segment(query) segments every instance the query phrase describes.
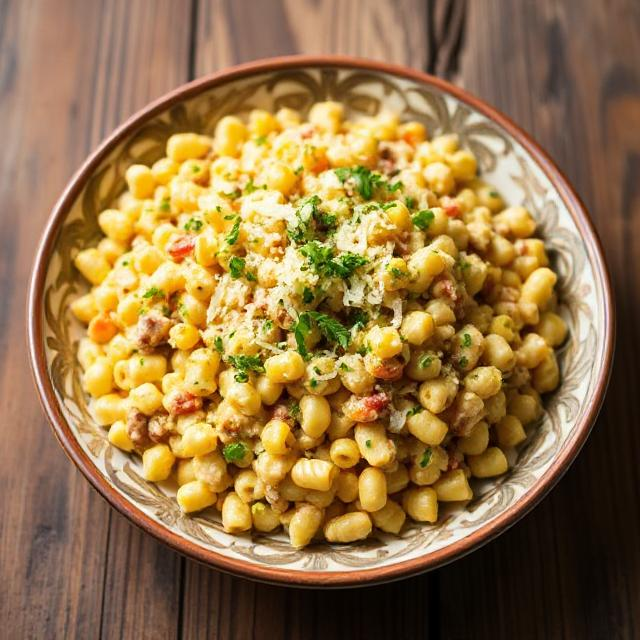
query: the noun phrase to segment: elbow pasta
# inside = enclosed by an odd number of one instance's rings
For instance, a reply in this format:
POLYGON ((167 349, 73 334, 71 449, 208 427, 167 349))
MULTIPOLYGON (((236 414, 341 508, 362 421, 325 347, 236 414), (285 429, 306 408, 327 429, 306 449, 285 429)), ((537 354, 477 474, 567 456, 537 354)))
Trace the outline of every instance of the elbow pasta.
POLYGON ((479 178, 476 158, 453 133, 430 138, 424 125, 386 113, 351 122, 339 102, 313 104, 307 118, 286 107, 274 114, 255 108, 245 120, 230 114, 220 119, 211 136, 191 131, 170 136, 165 155, 150 166, 134 163, 125 172, 126 191, 97 218, 105 238, 75 256, 74 263, 91 288, 71 303, 70 310, 88 329, 77 350, 94 421, 108 429, 108 441, 123 451, 141 456, 144 477, 151 482, 174 482, 178 506, 186 514, 218 508, 227 533, 274 532, 284 525, 296 549, 322 538, 336 544, 365 539, 374 529, 398 535, 407 521, 437 523, 440 502, 465 503, 473 498, 475 478, 492 478, 509 471, 508 451, 522 444, 543 410, 540 395, 553 391, 561 380, 555 350, 566 341, 568 327, 558 311, 556 280, 532 214, 522 206, 507 206, 499 192, 479 178))

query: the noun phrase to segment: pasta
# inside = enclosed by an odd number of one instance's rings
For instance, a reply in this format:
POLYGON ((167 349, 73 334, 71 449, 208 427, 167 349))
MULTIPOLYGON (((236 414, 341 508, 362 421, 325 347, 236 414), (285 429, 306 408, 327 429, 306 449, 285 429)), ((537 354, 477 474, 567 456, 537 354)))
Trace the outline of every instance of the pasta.
POLYGON ((375 530, 398 535, 407 521, 437 523, 440 503, 464 503, 473 497, 475 478, 491 479, 508 471, 509 451, 526 440, 528 427, 543 413, 541 395, 557 388, 561 375, 554 350, 566 340, 567 325, 557 311, 556 278, 528 209, 507 205, 498 191, 479 178, 476 158, 452 133, 429 138, 423 124, 385 113, 351 122, 338 102, 313 104, 306 121, 292 109, 250 111, 246 121, 231 114, 220 119, 212 137, 191 131, 170 136, 165 155, 150 166, 135 163, 125 171, 127 189, 97 220, 105 238, 75 255, 75 265, 91 288, 71 303, 71 311, 88 329, 77 350, 95 421, 107 429, 110 444, 142 457, 143 477, 152 482, 175 481, 179 508, 186 514, 217 508, 227 533, 288 531, 292 547, 301 548, 321 538, 336 544, 365 539, 375 530))

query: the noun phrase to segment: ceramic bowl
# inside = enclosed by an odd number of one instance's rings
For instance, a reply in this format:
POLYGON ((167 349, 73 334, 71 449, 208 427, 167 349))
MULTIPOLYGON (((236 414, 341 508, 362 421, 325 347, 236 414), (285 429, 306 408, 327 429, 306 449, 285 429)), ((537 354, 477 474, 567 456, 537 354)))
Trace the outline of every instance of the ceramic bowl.
POLYGON ((303 586, 355 586, 402 578, 432 569, 472 551, 507 529, 539 502, 564 473, 585 442, 603 400, 611 366, 614 336, 612 292, 600 245, 583 204, 548 156, 515 124, 482 101, 441 80, 407 68, 343 57, 295 57, 260 61, 229 69, 184 85, 136 113, 101 144, 71 180, 51 214, 35 262, 29 297, 29 341, 31 360, 41 400, 61 446, 95 488, 118 510, 138 526, 183 554, 225 571, 257 580, 303 586), (533 212, 559 277, 560 311, 570 327, 568 340, 558 355, 563 379, 560 388, 546 399, 544 417, 518 451, 513 467, 501 478, 475 485, 476 496, 466 508, 445 509, 436 525, 408 524, 399 537, 378 534, 361 543, 348 545, 315 544, 302 550, 291 549, 284 534, 228 536, 213 511, 184 517, 174 500, 175 486, 158 486, 142 479, 140 459, 123 453, 108 444, 106 430, 93 421, 82 386, 76 346, 84 328, 69 313, 69 303, 87 289, 71 262, 78 250, 95 245, 101 236, 96 217, 125 189, 124 172, 130 163, 150 164, 162 155, 168 136, 180 131, 212 132, 221 115, 246 113, 255 106, 273 110, 286 106, 305 112, 314 102, 330 99, 343 102, 350 116, 373 115, 383 108, 399 112, 402 118, 422 120, 431 134, 457 132, 462 145, 475 152, 482 175, 499 189, 509 204, 521 204, 533 212))

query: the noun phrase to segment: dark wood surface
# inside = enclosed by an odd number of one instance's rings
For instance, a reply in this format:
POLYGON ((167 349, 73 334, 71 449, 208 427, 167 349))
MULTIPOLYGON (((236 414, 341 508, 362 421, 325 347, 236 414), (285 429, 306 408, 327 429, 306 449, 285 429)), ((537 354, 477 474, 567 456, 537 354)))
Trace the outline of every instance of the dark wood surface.
POLYGON ((0 453, 0 638, 310 638, 640 638, 640 290, 640 3, 636 0, 435 0, 214 0, 0 0, 0 390, 2 401, 0 453), (495 542, 452 565, 422 577, 375 588, 337 592, 305 591, 258 585, 206 569, 166 549, 113 512, 66 459, 43 418, 28 369, 24 332, 26 286, 37 240, 50 209, 69 177, 99 140, 137 108, 188 79, 249 59, 288 53, 347 53, 411 65, 452 79, 509 114, 545 146, 585 199, 602 238, 615 285, 618 309, 618 349, 608 398, 591 438, 563 481, 535 511, 495 542))

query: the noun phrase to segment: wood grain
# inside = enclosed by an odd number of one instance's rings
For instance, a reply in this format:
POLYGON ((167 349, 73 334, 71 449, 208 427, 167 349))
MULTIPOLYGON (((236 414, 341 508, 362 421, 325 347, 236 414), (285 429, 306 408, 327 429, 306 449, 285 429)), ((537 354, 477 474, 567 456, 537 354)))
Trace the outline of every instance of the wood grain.
POLYGON ((466 48, 462 56, 461 77, 467 88, 486 98, 529 130, 553 156, 585 200, 602 239, 617 291, 618 317, 618 349, 610 389, 602 414, 582 454, 555 491, 527 519, 487 548, 439 573, 443 637, 489 636, 497 630, 498 637, 522 636, 538 638, 634 638, 640 636, 640 553, 638 545, 640 519, 635 505, 640 491, 638 419, 638 402, 631 397, 639 382, 638 328, 640 321, 640 300, 636 286, 640 269, 640 194, 638 187, 640 176, 640 7, 634 2, 595 3, 573 2, 558 3, 551 1, 531 3, 469 3, 466 48), (463 616, 454 615, 459 608, 467 613, 463 616))
POLYGON ((122 637, 116 627, 124 598, 132 606, 123 610, 130 630, 149 620, 177 622, 167 603, 178 596, 180 577, 178 557, 116 517, 65 458, 42 417, 28 369, 23 328, 26 286, 37 240, 51 206, 73 172, 99 140, 130 113, 188 77, 189 21, 176 2, 97 2, 24 1, 0 2, 0 124, 4 150, 0 156, 0 194, 4 212, 0 218, 0 288, 3 300, 0 310, 0 338, 3 356, 0 377, 4 417, 0 464, 3 512, 0 521, 0 636, 10 638, 91 638, 102 628, 106 637, 122 637), (135 598, 124 586, 130 579, 135 598))
POLYGON ((640 4, 634 0, 585 1, 435 0, 188 0, 0 0, 0 201, 4 207, 0 219, 0 389, 3 400, 3 438, 0 450, 0 636, 10 638, 344 638, 636 638, 640 636, 640 513, 636 507, 640 489, 640 405, 636 398, 640 377, 640 293, 640 4), (602 237, 617 292, 619 347, 609 395, 600 419, 584 451, 556 490, 526 519, 485 549, 427 576, 385 586, 341 592, 304 591, 254 584, 219 573, 176 556, 111 511, 64 457, 44 421, 28 374, 23 327, 25 289, 37 238, 49 210, 67 180, 98 140, 138 107, 187 79, 239 62, 273 55, 326 52, 352 54, 414 66, 453 79, 515 118, 549 150, 584 197, 602 237))

